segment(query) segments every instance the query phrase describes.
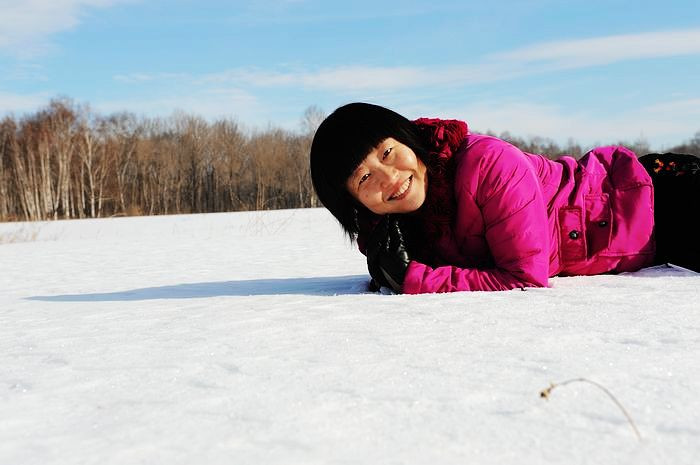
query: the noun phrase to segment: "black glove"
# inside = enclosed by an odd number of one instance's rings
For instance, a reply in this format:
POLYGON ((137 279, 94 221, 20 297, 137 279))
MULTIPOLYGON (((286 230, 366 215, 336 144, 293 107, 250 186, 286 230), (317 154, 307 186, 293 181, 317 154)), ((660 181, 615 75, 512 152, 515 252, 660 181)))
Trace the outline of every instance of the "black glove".
POLYGON ((367 245, 367 258, 368 270, 376 285, 389 287, 397 293, 401 293, 406 272, 411 260, 406 247, 406 242, 398 218, 387 214, 376 227, 370 236, 367 245))

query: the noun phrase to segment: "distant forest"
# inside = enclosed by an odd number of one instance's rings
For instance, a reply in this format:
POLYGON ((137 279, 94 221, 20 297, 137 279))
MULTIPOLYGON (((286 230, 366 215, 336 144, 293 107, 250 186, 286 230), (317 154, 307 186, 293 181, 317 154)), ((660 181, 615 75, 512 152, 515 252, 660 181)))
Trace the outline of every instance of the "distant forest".
MULTIPOLYGON (((67 99, 57 99, 36 113, 17 118, 8 116, 0 121, 0 221, 12 221, 214 212, 315 207, 319 205, 311 184, 308 165, 309 150, 314 131, 325 115, 315 106, 309 107, 301 118, 300 131, 295 132, 273 127, 262 130, 246 130, 233 119, 212 121, 180 112, 166 118, 139 117, 130 113, 100 115, 67 99)), ((580 157, 586 150, 571 140, 563 148, 550 139, 536 137, 522 139, 503 133, 497 135, 525 151, 545 154, 553 159, 565 153, 580 157)), ((700 130, 690 140, 668 150, 689 153, 700 153, 700 130)), ((652 151, 644 141, 629 142, 614 141, 642 154, 652 151)))

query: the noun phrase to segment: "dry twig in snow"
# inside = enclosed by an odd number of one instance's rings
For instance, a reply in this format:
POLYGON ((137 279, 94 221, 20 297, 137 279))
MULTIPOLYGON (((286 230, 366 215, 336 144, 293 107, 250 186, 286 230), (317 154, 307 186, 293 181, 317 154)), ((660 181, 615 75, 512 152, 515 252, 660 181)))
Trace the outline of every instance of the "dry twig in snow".
POLYGON ((571 383, 578 382, 584 382, 595 386, 605 392, 611 400, 615 403, 625 416, 637 437, 641 441, 641 436, 629 413, 626 410, 613 394, 606 388, 600 384, 584 378, 575 378, 577 379, 572 379, 559 383, 550 383, 550 386, 540 392, 540 396, 546 400, 548 400, 551 393, 554 388, 560 386, 564 386, 571 383))

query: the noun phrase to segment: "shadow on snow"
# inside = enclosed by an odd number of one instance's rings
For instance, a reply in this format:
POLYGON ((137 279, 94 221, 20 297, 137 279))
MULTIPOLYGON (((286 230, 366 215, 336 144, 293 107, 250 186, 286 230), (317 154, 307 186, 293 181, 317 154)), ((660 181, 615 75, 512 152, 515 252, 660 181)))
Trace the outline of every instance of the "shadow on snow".
POLYGON ((308 278, 264 279, 216 282, 194 283, 144 288, 114 292, 83 294, 72 294, 48 296, 34 296, 25 298, 28 300, 57 302, 133 301, 163 299, 180 299, 230 296, 295 295, 315 295, 324 296, 358 294, 368 292, 368 276, 364 275, 308 278))

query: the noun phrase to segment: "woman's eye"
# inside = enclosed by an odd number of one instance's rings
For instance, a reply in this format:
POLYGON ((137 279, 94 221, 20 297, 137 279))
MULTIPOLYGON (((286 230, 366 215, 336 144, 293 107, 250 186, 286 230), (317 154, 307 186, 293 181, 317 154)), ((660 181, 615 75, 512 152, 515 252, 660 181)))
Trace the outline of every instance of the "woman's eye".
POLYGON ((389 147, 391 148, 386 149, 383 154, 383 159, 384 159, 389 156, 393 149, 393 147, 389 147))
POLYGON ((363 175, 359 182, 360 185, 370 176, 368 172, 367 174, 363 175))

